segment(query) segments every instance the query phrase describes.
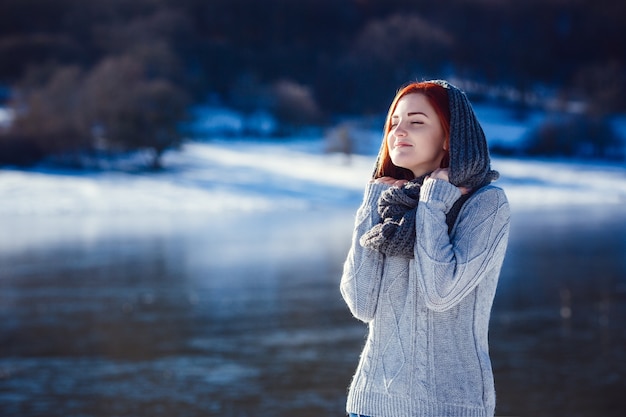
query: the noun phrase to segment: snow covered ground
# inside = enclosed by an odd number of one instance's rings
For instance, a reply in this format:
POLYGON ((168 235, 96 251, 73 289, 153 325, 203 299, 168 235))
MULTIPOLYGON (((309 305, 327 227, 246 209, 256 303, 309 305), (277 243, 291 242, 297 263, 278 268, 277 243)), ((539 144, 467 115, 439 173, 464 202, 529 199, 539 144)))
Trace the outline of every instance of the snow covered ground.
MULTIPOLYGON (((6 221, 11 217, 142 214, 221 214, 243 212, 269 212, 279 210, 297 211, 340 206, 355 207, 360 203, 363 187, 372 172, 374 156, 331 154, 323 153, 325 144, 322 139, 293 140, 286 142, 258 142, 235 139, 218 141, 186 143, 181 150, 166 152, 163 163, 167 169, 160 173, 82 172, 45 168, 28 170, 0 169, 0 217, 6 221)), ((536 209, 574 205, 589 205, 597 208, 606 205, 619 205, 626 202, 626 167, 618 164, 580 163, 494 158, 491 166, 501 172, 501 179, 496 183, 505 189, 514 210, 536 209)))
MULTIPOLYGON (((249 119, 231 110, 211 107, 200 107, 196 110, 194 123, 190 126, 197 137, 224 137, 225 132, 238 132, 238 138, 189 142, 180 149, 167 152, 162 160, 166 169, 160 173, 117 171, 71 171, 41 166, 32 170, 0 169, 0 225, 15 217, 38 218, 68 216, 191 214, 219 214, 249 212, 297 211, 340 206, 354 208, 360 203, 363 187, 370 177, 380 140, 380 132, 374 128, 383 121, 356 121, 350 125, 352 139, 359 138, 352 146, 358 155, 328 154, 324 152, 330 143, 321 131, 317 137, 297 138, 282 141, 266 139, 244 139, 240 137, 249 119)), ((614 163, 610 164, 493 158, 492 167, 500 171, 501 178, 496 184, 506 189, 513 211, 588 205, 595 208, 626 202, 626 165, 614 163)), ((525 139, 527 133, 546 116, 541 112, 533 112, 525 121, 515 117, 511 109, 486 104, 476 105, 476 110, 491 145, 519 146, 525 139)), ((626 132, 626 118, 618 118, 615 127, 619 132, 626 132)), ((0 127, 11 119, 7 109, 0 113, 0 127)))

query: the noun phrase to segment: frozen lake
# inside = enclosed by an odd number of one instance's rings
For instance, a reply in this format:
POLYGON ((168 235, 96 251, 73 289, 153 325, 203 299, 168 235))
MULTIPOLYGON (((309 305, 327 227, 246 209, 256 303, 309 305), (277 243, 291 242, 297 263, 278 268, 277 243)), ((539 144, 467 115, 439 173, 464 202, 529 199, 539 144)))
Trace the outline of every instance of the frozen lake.
MULTIPOLYGON (((286 214, 241 214, 226 216, 76 216, 3 218, 0 239, 0 413, 3 417, 134 416, 343 416, 345 394, 365 337, 366 327, 352 318, 340 297, 338 283, 352 227, 353 208, 293 211, 286 214)), ((491 344, 500 416, 623 416, 626 411, 624 392, 626 379, 626 215, 623 210, 574 207, 569 210, 528 210, 514 214, 510 245, 492 315, 491 344)))

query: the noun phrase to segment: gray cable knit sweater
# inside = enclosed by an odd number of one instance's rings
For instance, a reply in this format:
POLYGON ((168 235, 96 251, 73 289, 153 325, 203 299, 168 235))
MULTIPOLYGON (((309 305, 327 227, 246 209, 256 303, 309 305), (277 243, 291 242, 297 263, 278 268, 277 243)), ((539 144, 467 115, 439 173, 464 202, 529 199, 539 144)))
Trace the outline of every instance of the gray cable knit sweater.
POLYGON ((380 195, 388 186, 383 184, 368 184, 363 203, 357 212, 354 235, 341 280, 341 292, 354 317, 369 324, 368 337, 349 391, 346 411, 374 417, 453 416, 492 417, 495 409, 495 392, 492 370, 488 352, 488 326, 493 299, 508 240, 509 224, 509 206, 503 190, 490 184, 478 189, 463 206, 449 235, 445 214, 461 195, 458 188, 443 180, 427 179, 422 187, 416 215, 416 239, 414 259, 384 255, 359 244, 359 238, 381 220, 376 206, 380 195))

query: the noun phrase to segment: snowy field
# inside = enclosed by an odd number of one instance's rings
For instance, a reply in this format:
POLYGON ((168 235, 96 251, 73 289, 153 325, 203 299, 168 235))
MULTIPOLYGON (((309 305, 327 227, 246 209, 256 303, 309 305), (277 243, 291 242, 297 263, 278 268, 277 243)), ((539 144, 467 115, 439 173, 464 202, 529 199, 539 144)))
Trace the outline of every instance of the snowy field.
MULTIPOLYGON (((194 111, 194 122, 189 125, 189 132, 195 137, 223 138, 209 141, 189 141, 180 149, 166 152, 163 159, 165 170, 159 173, 141 172, 126 169, 91 171, 74 171, 42 166, 31 170, 0 169, 0 219, 23 217, 31 218, 91 216, 209 214, 272 212, 279 210, 295 211, 339 207, 354 208, 360 203, 364 185, 369 180, 380 141, 379 120, 352 120, 349 125, 355 154, 349 158, 342 154, 330 154, 325 152, 329 145, 328 134, 286 140, 244 139, 245 130, 265 126, 268 132, 275 128, 275 121, 267 116, 249 118, 230 109, 198 106, 194 111)), ((618 206, 626 201, 626 167, 625 163, 569 162, 499 158, 495 157, 491 167, 501 172, 501 179, 496 184, 504 188, 510 200, 513 211, 588 206, 601 210, 606 205, 618 206)), ((545 112, 533 112, 524 120, 518 120, 509 108, 482 104, 474 106, 490 144, 517 147, 522 145, 530 131, 541 123, 547 116, 545 112)), ((626 141, 626 116, 614 119, 614 127, 626 141)), ((9 122, 11 114, 5 109, 0 114, 0 126, 9 122)))
MULTIPOLYGON (((340 206, 355 207, 360 203, 363 187, 370 177, 375 157, 359 155, 325 154, 323 139, 280 142, 255 142, 238 139, 207 142, 190 142, 180 149, 167 152, 164 157, 165 170, 159 173, 108 171, 77 172, 41 167, 33 170, 0 169, 0 216, 5 219, 9 217, 145 214, 221 214, 241 212, 269 212, 277 210, 297 211, 340 206)), ((626 166, 617 164, 507 159, 495 157, 491 166, 501 172, 501 178, 496 184, 506 189, 513 211, 588 205, 598 208, 607 205, 619 205, 626 202, 626 166)))

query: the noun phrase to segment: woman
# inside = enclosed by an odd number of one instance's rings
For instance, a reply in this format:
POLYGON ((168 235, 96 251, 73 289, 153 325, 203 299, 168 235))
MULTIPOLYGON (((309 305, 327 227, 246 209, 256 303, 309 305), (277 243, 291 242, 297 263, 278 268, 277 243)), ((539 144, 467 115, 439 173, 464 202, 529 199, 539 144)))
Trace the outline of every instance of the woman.
POLYGON ((494 416, 495 394, 492 370, 488 353, 488 321, 499 274, 507 246, 509 226, 509 206, 503 190, 489 184, 498 177, 498 173, 490 169, 490 159, 484 133, 465 94, 444 80, 409 84, 398 92, 390 107, 384 129, 384 137, 373 178, 366 187, 364 200, 357 212, 355 230, 341 281, 341 292, 353 315, 369 325, 368 337, 348 394, 347 413, 375 417, 446 416, 494 416))

